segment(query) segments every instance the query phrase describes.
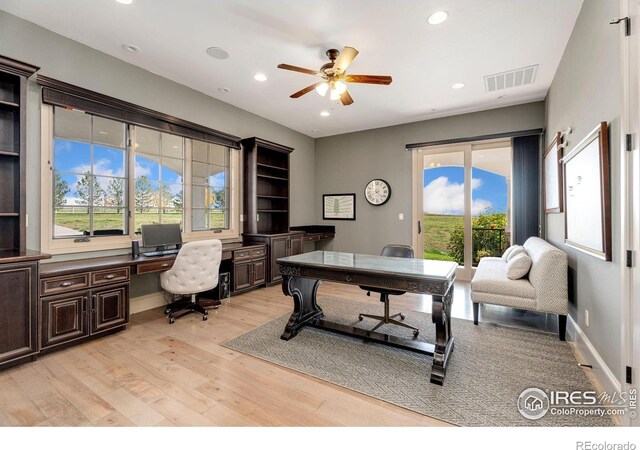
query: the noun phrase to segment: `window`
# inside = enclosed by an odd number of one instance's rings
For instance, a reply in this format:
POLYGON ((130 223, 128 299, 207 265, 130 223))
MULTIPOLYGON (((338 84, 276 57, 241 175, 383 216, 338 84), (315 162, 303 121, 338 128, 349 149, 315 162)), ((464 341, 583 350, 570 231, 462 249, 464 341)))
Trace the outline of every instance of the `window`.
POLYGON ((42 160, 50 162, 42 166, 42 187, 43 211, 52 211, 42 215, 42 250, 56 253, 103 250, 129 247, 131 239, 139 239, 140 225, 155 223, 180 223, 185 241, 206 238, 237 238, 239 234, 239 153, 226 146, 108 119, 81 111, 43 104, 42 135, 42 160))
POLYGON ((135 170, 134 194, 135 220, 135 231, 139 233, 140 225, 156 223, 178 223, 183 225, 183 186, 185 145, 182 137, 140 127, 135 127, 135 142, 134 146, 135 170))
POLYGON ((71 110, 55 107, 52 168, 53 172, 53 238, 63 238, 85 236, 116 235, 128 234, 127 155, 125 144, 126 127, 124 123, 114 121, 71 110))
POLYGON ((192 174, 191 178, 192 210, 192 231, 224 229, 229 229, 229 208, 229 149, 225 147, 200 141, 192 140, 192 174))

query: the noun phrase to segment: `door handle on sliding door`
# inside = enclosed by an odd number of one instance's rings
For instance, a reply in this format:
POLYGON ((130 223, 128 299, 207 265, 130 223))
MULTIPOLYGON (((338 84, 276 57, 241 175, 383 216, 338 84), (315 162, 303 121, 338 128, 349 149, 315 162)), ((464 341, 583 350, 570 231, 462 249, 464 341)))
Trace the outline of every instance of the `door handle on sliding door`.
POLYGON ((421 226, 422 228, 422 224, 420 220, 418 222, 418 234, 421 234, 422 233, 421 226))

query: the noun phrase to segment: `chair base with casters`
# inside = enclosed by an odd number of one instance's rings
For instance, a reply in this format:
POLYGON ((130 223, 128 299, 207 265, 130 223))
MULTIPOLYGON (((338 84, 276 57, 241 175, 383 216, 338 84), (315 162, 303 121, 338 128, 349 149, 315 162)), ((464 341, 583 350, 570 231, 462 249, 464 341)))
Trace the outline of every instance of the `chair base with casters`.
MULTIPOLYGON (((414 338, 419 335, 419 329, 417 328, 401 322, 406 317, 401 313, 397 313, 393 315, 390 315, 389 306, 389 292, 381 292, 380 302, 384 302, 384 315, 382 316, 362 313, 357 317, 361 322, 365 317, 381 321, 368 332, 372 332, 385 324, 391 324, 414 330, 413 331, 414 338), (400 321, 395 319, 396 317, 400 317, 400 321)), ((402 292, 398 293, 402 295, 402 292)), ((367 295, 371 295, 368 292, 367 295)))
POLYGON ((176 319, 191 313, 198 313, 202 315, 203 321, 208 320, 208 309, 217 309, 220 302, 218 301, 206 300, 202 303, 194 294, 188 298, 182 297, 181 299, 174 301, 166 307, 165 314, 168 315, 168 320, 170 324, 174 323, 176 319))
MULTIPOLYGON (((372 329, 368 332, 372 332, 385 324, 390 324, 399 326, 413 330, 414 337, 418 337, 419 329, 401 322, 406 318, 401 312, 390 316, 389 311, 389 295, 402 295, 406 292, 364 286, 360 286, 361 289, 368 291, 366 296, 370 296, 371 291, 380 293, 380 301, 384 303, 384 316, 360 313, 358 318, 361 322, 365 317, 381 321, 372 329), (400 321, 394 318, 399 317, 400 321)), ((412 247, 404 245, 398 245, 392 244, 384 247, 380 255, 384 256, 398 258, 414 258, 414 253, 412 247)))

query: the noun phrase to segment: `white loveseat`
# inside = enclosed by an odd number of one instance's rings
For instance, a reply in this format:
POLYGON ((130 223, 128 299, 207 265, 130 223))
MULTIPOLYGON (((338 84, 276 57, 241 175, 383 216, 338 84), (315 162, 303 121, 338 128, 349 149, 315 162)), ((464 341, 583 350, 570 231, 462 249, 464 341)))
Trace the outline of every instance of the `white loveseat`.
POLYGON ((520 279, 508 279, 507 274, 507 262, 501 258, 489 257, 481 258, 471 284, 471 297, 473 304, 474 324, 478 324, 478 311, 479 303, 485 303, 499 305, 540 312, 558 314, 560 340, 565 340, 566 320, 568 305, 568 291, 567 254, 542 239, 535 237, 530 237, 523 245, 532 262, 528 275, 520 279))

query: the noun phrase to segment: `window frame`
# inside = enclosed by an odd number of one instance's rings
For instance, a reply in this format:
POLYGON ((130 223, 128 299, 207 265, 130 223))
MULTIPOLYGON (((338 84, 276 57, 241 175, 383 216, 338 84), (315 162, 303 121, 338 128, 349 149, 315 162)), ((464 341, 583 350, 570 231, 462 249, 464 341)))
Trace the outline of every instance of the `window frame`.
MULTIPOLYGON (((129 130, 127 146, 129 211, 128 226, 129 234, 113 236, 81 236, 77 238, 55 239, 53 235, 54 222, 52 189, 54 172, 53 168, 54 130, 53 126, 54 106, 42 103, 41 117, 41 251, 54 254, 82 253, 130 248, 132 240, 139 240, 140 236, 135 234, 135 209, 132 202, 135 197, 135 177, 131 169, 135 167, 135 152, 132 148, 131 143, 135 137, 135 129, 138 125, 124 122, 129 130)), ((229 228, 221 231, 207 230, 192 231, 191 226, 191 190, 192 138, 185 137, 183 191, 183 229, 182 236, 184 242, 208 239, 220 239, 231 240, 240 238, 241 164, 240 150, 225 146, 229 151, 229 228)))

